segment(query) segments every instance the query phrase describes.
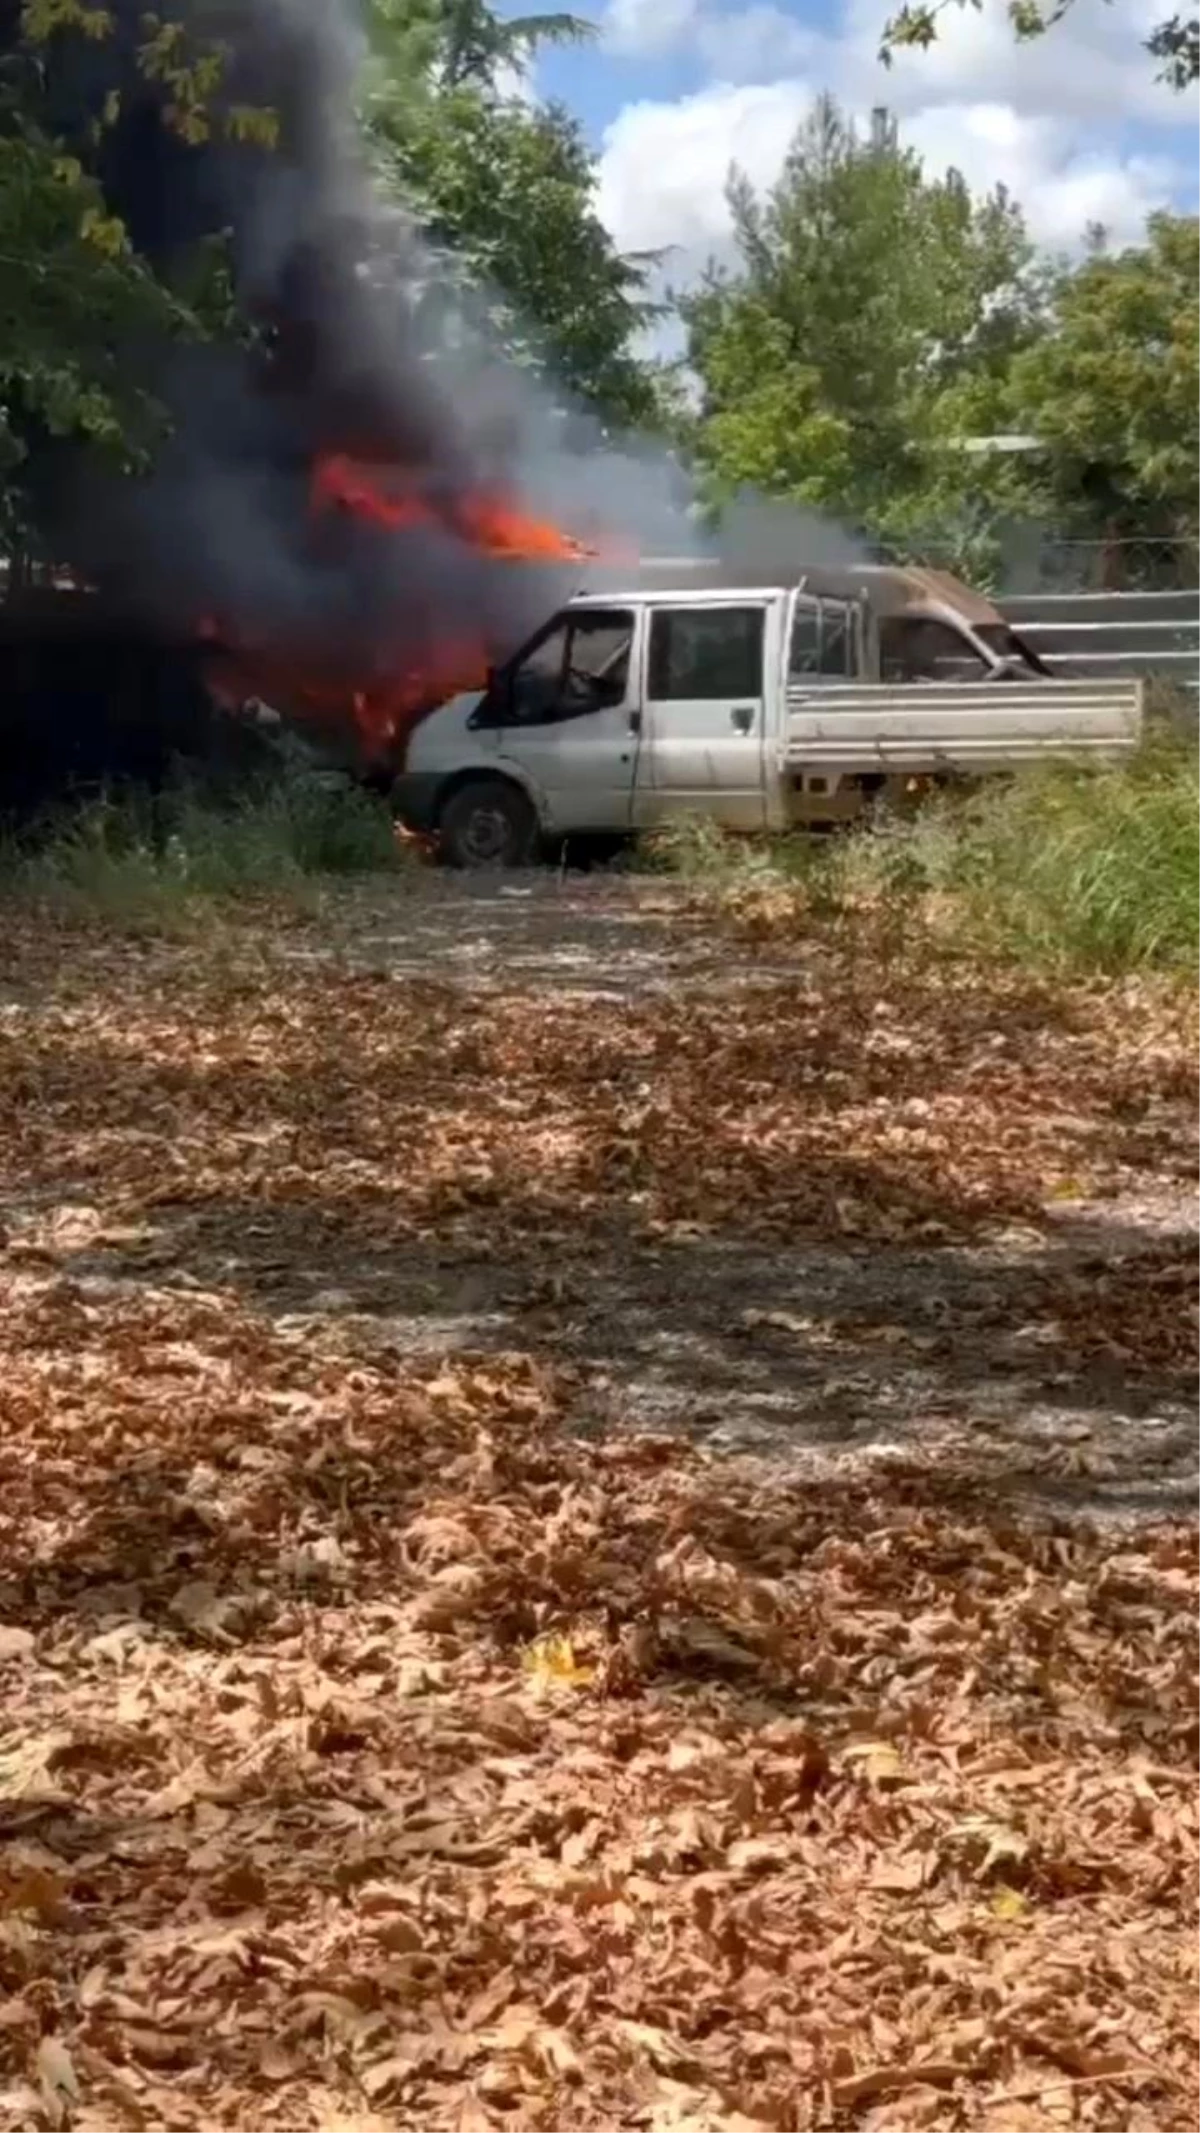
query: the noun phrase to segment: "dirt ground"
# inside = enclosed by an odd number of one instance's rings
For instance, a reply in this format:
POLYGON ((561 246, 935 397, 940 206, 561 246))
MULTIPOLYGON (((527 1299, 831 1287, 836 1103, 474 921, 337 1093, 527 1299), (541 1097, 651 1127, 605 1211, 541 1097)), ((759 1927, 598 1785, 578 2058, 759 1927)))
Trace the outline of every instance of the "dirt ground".
MULTIPOLYGON (((46 1205, 15 1209, 15 1243, 55 1232, 85 1293, 119 1292, 146 1264, 240 1291, 284 1325, 354 1317, 401 1353, 534 1349, 578 1373, 577 1425, 681 1427, 719 1450, 757 1454, 807 1472, 875 1454, 959 1445, 1061 1506, 1114 1515, 1194 1503, 1197 1485, 1195 1402, 1186 1340, 1196 1208, 1193 1121, 1172 1060, 1162 1090, 1158 1022, 1122 1031, 1128 1087, 1108 1084, 1104 1021, 1077 1040, 1092 1070, 1082 1104, 1054 1079, 1071 1034, 1029 1027, 1045 1003, 1001 999, 969 1014, 973 1054, 946 1062, 948 1089, 936 1087, 937 1023, 927 1045, 908 1050, 901 979, 898 1029, 890 999, 872 1000, 878 1063, 900 1071, 900 1088, 872 1099, 920 1125, 922 1113, 981 1134, 975 1206, 946 1188, 940 1147, 922 1177, 919 1130, 901 1151, 911 1176, 899 1194, 879 1120, 867 1118, 867 1146, 882 1150, 877 1180, 857 1153, 864 1119, 841 1057, 833 1065, 834 1119, 808 1181, 785 1176, 807 1153, 778 1153, 781 1176, 717 1177, 695 1220, 640 1215, 638 1181, 620 1171, 578 1212, 479 1180, 439 1234, 341 1224, 330 1241, 290 1193, 232 1229, 225 1204, 160 1204, 139 1247, 90 1238, 92 1180, 66 1178, 46 1205), (997 1103, 1036 1102, 1028 1131, 1051 1146, 1046 1191, 1035 1173, 1043 1150, 1010 1150, 983 1074, 1012 1063, 1023 1087, 1000 1086, 997 1103), (1130 1315, 1145 1321, 1133 1351, 1122 1338, 1130 1315), (839 1166, 838 1096, 847 1121, 839 1166)), ((680 922, 680 894, 662 884, 537 876, 515 884, 427 877, 395 896, 343 897, 325 924, 276 947, 285 970, 355 973, 380 1022, 405 1016, 405 986, 434 984, 440 1022, 460 999, 473 1019, 493 1003, 537 1034, 592 1022, 615 1033, 599 1065, 595 1102, 600 1129, 612 1131, 612 1047, 633 1127, 653 1139, 654 1071, 638 1064, 657 1018, 665 1042, 680 1004, 719 1026, 726 997, 752 1026, 786 995, 835 994, 781 1032, 780 1048, 812 1042, 816 1083, 840 979, 822 947, 748 956, 693 917, 680 922)), ((471 1087, 471 1101, 536 1135, 539 1087, 520 1060, 511 1088, 471 1087)), ((714 1066, 713 1113, 737 1111, 744 1084, 714 1066)), ((767 1069, 790 1094, 787 1059, 767 1069)))
POLYGON ((477 882, 423 874, 331 897, 318 919, 251 911, 175 939, 125 939, 12 913, 0 983, 3 1144, 0 1335, 0 1988, 0 2125, 775 2127, 1185 2125, 1194 2113, 1194 1876, 1195 1076, 1191 1004, 1150 984, 1068 986, 910 960, 822 934, 784 946, 739 940, 672 884, 608 877, 477 882))
MULTIPOLYGON (((1040 1494, 1098 1515, 1195 1504, 1198 1483, 1195 1393, 1189 1356, 1172 1339, 1126 1354, 1121 1322, 1143 1281, 1165 1288, 1186 1326, 1193 1305, 1190 1251, 1198 1229, 1193 1119, 1152 1088, 1138 1094, 1135 1086, 1118 1121, 1126 1143, 1098 1198, 1071 1172, 1107 1124, 1060 1108, 1052 1082, 1041 1094, 1049 1125, 1061 1133, 1059 1171, 1043 1201, 984 1223, 976 1235, 939 1234, 937 1208, 922 1222, 862 1224, 833 1191, 813 1234, 740 1235, 736 1208, 702 1235, 638 1237, 623 1217, 592 1228, 576 1252, 569 1233, 553 1240, 559 1260, 551 1295, 515 1291, 504 1265, 472 1266, 442 1282, 431 1328, 426 1262, 386 1271, 384 1313, 400 1338, 454 1346, 542 1344, 583 1371, 580 1421, 683 1427, 722 1451, 755 1453, 808 1472, 858 1456, 968 1442, 1013 1479, 1034 1452, 1040 1494), (1075 1339, 1055 1314, 1064 1296, 1086 1324, 1075 1339)), ((823 985, 822 950, 744 958, 694 919, 681 938, 675 895, 643 882, 553 884, 535 877, 527 886, 438 886, 427 916, 372 914, 344 945, 365 970, 451 976, 472 989, 598 1008, 735 995, 741 1013, 769 1012, 778 987, 823 985)), ((345 1282, 346 1307, 380 1311, 369 1265, 345 1282)), ((988 1049, 1020 1052, 1019 1025, 986 1031, 988 1049)), ((719 1096, 737 1108, 738 1085, 729 1082, 719 1096)))

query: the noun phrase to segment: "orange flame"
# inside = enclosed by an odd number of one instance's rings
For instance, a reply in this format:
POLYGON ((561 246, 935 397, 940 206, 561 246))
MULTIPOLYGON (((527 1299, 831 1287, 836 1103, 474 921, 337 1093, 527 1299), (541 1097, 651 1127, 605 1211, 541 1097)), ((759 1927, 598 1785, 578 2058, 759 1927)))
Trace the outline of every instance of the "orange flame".
POLYGON ((341 505, 388 529, 424 524, 443 527, 486 554, 530 560, 582 561, 592 553, 550 523, 525 514, 486 493, 453 499, 440 511, 421 496, 403 488, 394 493, 397 477, 389 470, 373 470, 343 454, 329 454, 317 461, 312 484, 312 501, 315 511, 341 505))
MULTIPOLYGON (((369 754, 388 756, 426 711, 458 694, 485 687, 488 662, 486 648, 466 629, 460 641, 447 642, 426 653, 420 670, 351 678, 294 671, 286 660, 244 644, 209 674, 213 688, 227 701, 243 701, 255 696, 334 726, 352 719, 369 754)), ((310 496, 314 516, 335 509, 349 510, 385 530, 422 526, 443 529, 485 555, 530 561, 584 562, 597 554, 549 523, 527 514, 486 491, 435 503, 415 490, 402 469, 370 467, 341 452, 322 455, 314 465, 310 496)), ((211 617, 200 624, 200 634, 220 642, 222 633, 211 617)))

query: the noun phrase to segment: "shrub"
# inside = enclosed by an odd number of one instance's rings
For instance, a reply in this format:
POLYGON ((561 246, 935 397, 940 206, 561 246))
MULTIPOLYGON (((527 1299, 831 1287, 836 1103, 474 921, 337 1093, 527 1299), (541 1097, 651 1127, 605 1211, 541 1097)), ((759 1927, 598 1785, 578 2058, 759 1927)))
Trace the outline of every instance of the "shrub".
POLYGON ((338 775, 290 769, 284 776, 225 804, 194 784, 181 783, 156 796, 137 790, 105 795, 41 821, 8 838, 0 858, 0 872, 8 888, 69 911, 92 912, 115 921, 161 925, 197 899, 251 895, 300 897, 324 876, 388 872, 405 864, 386 803, 338 775))

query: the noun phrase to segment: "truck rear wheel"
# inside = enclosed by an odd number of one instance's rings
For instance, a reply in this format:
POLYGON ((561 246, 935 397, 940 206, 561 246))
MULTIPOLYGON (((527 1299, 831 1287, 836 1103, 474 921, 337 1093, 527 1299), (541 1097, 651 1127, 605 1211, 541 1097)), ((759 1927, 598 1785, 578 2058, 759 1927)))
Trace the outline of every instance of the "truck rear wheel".
POLYGON ((442 855, 450 865, 460 869, 517 868, 531 864, 536 844, 537 824, 533 808, 519 788, 503 778, 479 778, 463 784, 452 792, 440 812, 439 832, 442 855))

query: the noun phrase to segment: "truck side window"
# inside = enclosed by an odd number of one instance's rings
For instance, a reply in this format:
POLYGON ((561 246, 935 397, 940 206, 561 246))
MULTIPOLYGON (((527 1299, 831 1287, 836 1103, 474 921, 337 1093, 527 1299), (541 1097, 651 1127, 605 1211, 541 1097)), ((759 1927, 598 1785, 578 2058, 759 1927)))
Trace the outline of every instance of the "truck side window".
POLYGON ((651 701, 709 701, 740 697, 759 698, 762 692, 764 609, 760 607, 736 608, 699 607, 695 608, 658 608, 652 613, 649 664, 649 697, 651 701))
POLYGON ((884 681, 973 681, 986 679, 990 668, 969 640, 942 620, 919 616, 891 616, 880 623, 881 676, 884 681))
POLYGON ((622 704, 627 693, 634 618, 629 610, 584 610, 561 618, 508 673, 495 707, 480 724, 529 727, 561 722, 622 704))
POLYGON ((789 653, 789 679, 810 679, 814 677, 845 678, 852 669, 853 642, 849 609, 842 602, 801 599, 795 608, 789 653))

